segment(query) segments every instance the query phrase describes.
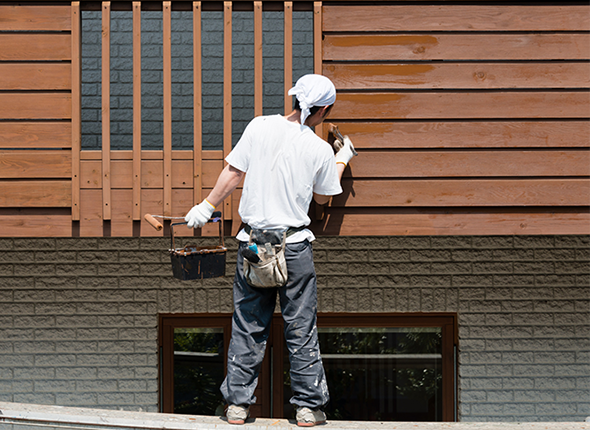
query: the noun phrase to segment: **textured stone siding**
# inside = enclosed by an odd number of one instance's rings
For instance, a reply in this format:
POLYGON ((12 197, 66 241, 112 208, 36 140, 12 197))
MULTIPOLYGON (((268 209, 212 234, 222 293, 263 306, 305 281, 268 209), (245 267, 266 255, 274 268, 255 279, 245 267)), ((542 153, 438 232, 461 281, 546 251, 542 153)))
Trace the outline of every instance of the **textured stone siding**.
MULTIPOLYGON (((111 24, 111 149, 132 150, 133 91, 132 80, 132 13, 113 11, 111 24)), ((203 149, 223 149, 223 12, 202 11, 202 67, 203 149)), ((144 11, 142 17, 142 148, 150 150, 162 149, 163 133, 163 83, 162 12, 144 11)), ((172 11, 172 117, 173 149, 193 149, 193 75, 192 12, 172 11)), ((82 148, 88 150, 101 148, 101 12, 85 11, 82 16, 82 148)), ((237 142, 246 125, 254 115, 254 37, 252 12, 232 12, 232 120, 233 142, 237 142)), ((265 12, 263 14, 263 83, 264 87, 263 106, 264 114, 284 113, 283 56, 283 12, 265 12)), ((293 81, 305 74, 313 72, 313 12, 293 12, 293 81)))
MULTIPOLYGON (((319 312, 457 312, 459 316, 459 404, 461 421, 583 421, 590 413, 590 236, 540 236, 454 237, 319 237, 313 248, 319 280, 319 312)), ((158 411, 158 367, 157 326, 159 313, 226 312, 232 311, 232 276, 237 242, 230 238, 226 278, 184 282, 172 279, 166 238, 131 238, 27 239, 0 239, 0 401, 21 402, 131 410, 158 411)))

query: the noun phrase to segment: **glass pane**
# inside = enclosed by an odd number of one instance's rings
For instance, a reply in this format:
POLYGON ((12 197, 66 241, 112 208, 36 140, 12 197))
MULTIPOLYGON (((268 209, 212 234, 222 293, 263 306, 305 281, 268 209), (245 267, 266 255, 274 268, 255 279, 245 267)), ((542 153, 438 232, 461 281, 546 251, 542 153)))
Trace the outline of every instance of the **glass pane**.
MULTIPOLYGON (((331 399, 325 410, 328 418, 336 420, 407 421, 442 421, 442 333, 439 327, 427 328, 318 328, 321 353, 326 373, 331 399)), ((286 364, 284 383, 285 416, 290 417, 293 412, 288 402, 292 394, 289 386, 288 361, 286 364)))
POLYGON ((174 328, 174 413, 204 415, 222 415, 224 404, 219 388, 224 378, 224 355, 223 328, 174 328))

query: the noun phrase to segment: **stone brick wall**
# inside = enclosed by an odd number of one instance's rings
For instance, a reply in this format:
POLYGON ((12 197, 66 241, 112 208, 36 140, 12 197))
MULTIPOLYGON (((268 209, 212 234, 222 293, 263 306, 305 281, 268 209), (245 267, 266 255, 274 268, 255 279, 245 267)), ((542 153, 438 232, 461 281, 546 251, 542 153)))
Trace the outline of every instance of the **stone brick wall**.
MULTIPOLYGON (((461 421, 583 421, 590 413, 590 236, 540 236, 454 237, 320 237, 313 246, 319 281, 319 312, 457 312, 459 316, 459 404, 461 421)), ((180 282, 171 277, 167 238, 83 238, 73 239, 7 238, 0 242, 0 401, 7 401, 133 410, 158 411, 157 323, 159 313, 230 312, 236 241, 229 238, 228 277, 194 282, 180 282)))
MULTIPOLYGON (((133 89, 132 83, 132 13, 114 11, 111 22, 111 149, 132 150, 133 89)), ((204 149, 223 149, 223 12, 203 11, 202 16, 202 73, 203 135, 202 144, 204 149)), ((193 75, 192 12, 172 11, 172 117, 173 149, 193 149, 193 75)), ((162 149, 163 129, 163 85, 162 12, 143 11, 142 17, 142 149, 162 149)), ((101 148, 101 12, 85 11, 82 15, 82 148, 86 150, 101 148)), ((254 36, 252 12, 232 12, 232 127, 234 145, 254 114, 254 36)), ((283 12, 265 12, 263 14, 263 81, 264 87, 263 108, 264 114, 283 114, 283 12)), ((313 72, 313 12, 293 12, 293 81, 305 74, 313 72)))

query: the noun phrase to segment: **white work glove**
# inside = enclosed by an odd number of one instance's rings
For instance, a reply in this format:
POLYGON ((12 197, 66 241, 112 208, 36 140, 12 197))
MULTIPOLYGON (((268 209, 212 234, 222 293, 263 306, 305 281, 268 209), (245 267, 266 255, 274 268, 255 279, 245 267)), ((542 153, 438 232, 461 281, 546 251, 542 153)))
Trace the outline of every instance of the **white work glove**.
POLYGON ((205 199, 199 204, 193 207, 186 215, 185 220, 189 228, 201 228, 208 222, 212 215, 215 209, 216 208, 212 205, 205 199))
POLYGON ((339 150, 335 155, 336 163, 342 163, 348 165, 349 161, 357 154, 352 143, 348 136, 344 136, 343 139, 342 146, 339 150))

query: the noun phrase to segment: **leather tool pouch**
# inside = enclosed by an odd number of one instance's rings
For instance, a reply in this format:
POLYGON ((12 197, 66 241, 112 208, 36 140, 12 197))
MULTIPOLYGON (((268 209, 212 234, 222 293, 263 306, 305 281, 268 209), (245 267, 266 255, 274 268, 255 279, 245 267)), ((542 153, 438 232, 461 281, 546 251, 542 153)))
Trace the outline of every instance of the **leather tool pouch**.
POLYGON ((259 288, 283 287, 287 282, 287 266, 285 257, 286 235, 286 230, 278 229, 263 229, 265 230, 252 229, 250 233, 249 245, 256 244, 260 260, 257 264, 245 259, 243 260, 244 274, 245 278, 249 285, 259 288))

